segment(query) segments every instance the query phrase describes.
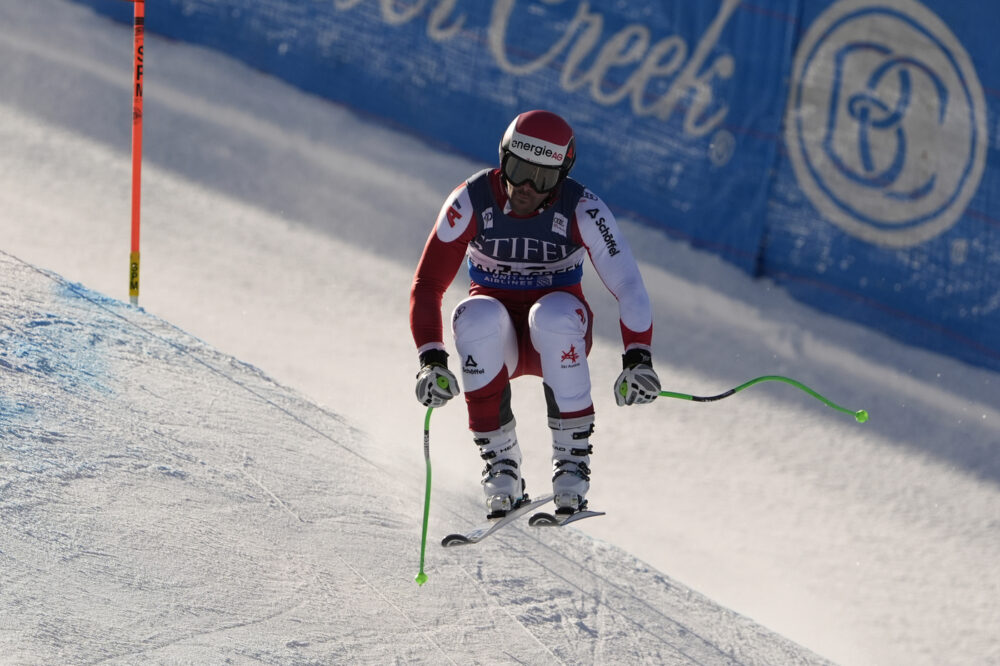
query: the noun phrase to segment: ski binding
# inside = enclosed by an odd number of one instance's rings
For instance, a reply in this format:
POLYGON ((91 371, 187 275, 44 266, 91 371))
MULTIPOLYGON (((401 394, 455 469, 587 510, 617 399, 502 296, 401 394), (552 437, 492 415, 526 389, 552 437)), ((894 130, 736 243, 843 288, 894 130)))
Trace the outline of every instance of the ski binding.
POLYGON ((538 512, 531 516, 529 520, 529 525, 538 527, 545 526, 560 527, 579 520, 591 517, 605 515, 605 512, 585 510, 581 510, 567 516, 555 515, 544 512, 538 512))

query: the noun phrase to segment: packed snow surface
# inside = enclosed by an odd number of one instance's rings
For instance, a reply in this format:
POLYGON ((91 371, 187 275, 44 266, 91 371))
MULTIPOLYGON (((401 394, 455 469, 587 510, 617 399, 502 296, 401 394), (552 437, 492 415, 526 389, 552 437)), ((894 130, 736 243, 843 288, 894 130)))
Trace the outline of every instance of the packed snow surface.
MULTIPOLYGON (((621 221, 640 262, 655 312, 654 360, 667 390, 703 395, 719 393, 758 375, 785 374, 872 418, 863 425, 785 384, 765 383, 710 405, 663 398, 648 406, 617 409, 610 391, 622 354, 615 303, 590 270, 585 287, 598 319, 591 361, 597 417, 591 505, 608 513, 558 532, 519 525, 478 546, 444 551, 436 541, 481 519, 480 468, 460 400, 434 412, 431 423, 432 498, 425 586, 416 586, 424 492, 423 409, 412 396, 416 357, 407 326, 408 282, 443 197, 483 166, 292 88, 216 53, 146 35, 141 291, 138 308, 126 304, 129 242, 131 30, 62 0, 0 4, 0 653, 12 663, 201 662, 642 663, 1000 664, 1000 376, 906 345, 799 305, 777 288, 626 219, 621 221)), ((540 384, 526 377, 512 387, 529 491, 547 490, 549 439, 540 384)), ((446 298, 446 312, 462 297, 462 274, 446 298)))

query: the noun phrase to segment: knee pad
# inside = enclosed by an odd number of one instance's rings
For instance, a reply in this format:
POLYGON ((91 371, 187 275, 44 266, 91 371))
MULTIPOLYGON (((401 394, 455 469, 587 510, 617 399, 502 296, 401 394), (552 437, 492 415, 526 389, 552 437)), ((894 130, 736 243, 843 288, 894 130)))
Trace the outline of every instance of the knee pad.
POLYGON ((549 417, 558 417, 562 414, 578 414, 592 408, 590 393, 591 385, 587 360, 586 339, 589 323, 589 314, 584 303, 571 294, 564 292, 553 292, 541 298, 532 307, 529 313, 529 325, 532 343, 539 356, 546 392, 549 417))
POLYGON ((500 336, 507 330, 513 330, 510 318, 503 305, 494 298, 486 296, 474 296, 464 300, 457 305, 452 315, 452 328, 457 344, 461 342, 473 342, 493 336, 500 336))
POLYGON ((510 317, 503 305, 495 299, 487 296, 474 296, 464 300, 456 307, 452 317, 452 327, 456 346, 460 356, 459 362, 463 386, 467 394, 487 386, 500 375, 505 367, 508 375, 514 372, 517 362, 517 346, 516 337, 510 317))
POLYGON ((544 296, 534 304, 529 312, 529 325, 532 335, 532 340, 537 349, 538 345, 535 341, 536 332, 547 336, 555 336, 561 339, 583 339, 588 329, 588 312, 584 304, 577 298, 571 294, 564 292, 554 292, 544 296))

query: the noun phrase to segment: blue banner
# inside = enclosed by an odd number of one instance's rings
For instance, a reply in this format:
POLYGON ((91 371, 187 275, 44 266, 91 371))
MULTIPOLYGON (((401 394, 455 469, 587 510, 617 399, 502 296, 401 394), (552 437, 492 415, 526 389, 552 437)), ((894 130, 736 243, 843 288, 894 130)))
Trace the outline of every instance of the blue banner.
MULTIPOLYGON (((151 31, 222 50, 302 88, 387 119, 480 160, 494 163, 500 134, 514 114, 532 108, 548 108, 566 117, 576 131, 579 158, 573 174, 619 210, 727 258, 751 274, 773 276, 797 296, 823 309, 872 325, 905 340, 1000 370, 1000 232, 997 109, 1000 98, 1000 74, 992 27, 1000 24, 1000 7, 932 0, 667 0, 656 3, 625 3, 606 0, 338 0, 287 2, 279 0, 159 0, 147 3, 146 24, 151 31)), ((77 0, 128 22, 131 8, 113 0, 77 0)))
POLYGON ((997 106, 1000 99, 1000 69, 993 26, 1000 24, 1000 5, 993 3, 918 2, 914 0, 818 2, 803 2, 802 33, 797 35, 783 135, 785 148, 772 184, 762 271, 783 281, 794 294, 819 307, 873 325, 906 340, 1000 370, 1000 161, 997 149, 997 106))

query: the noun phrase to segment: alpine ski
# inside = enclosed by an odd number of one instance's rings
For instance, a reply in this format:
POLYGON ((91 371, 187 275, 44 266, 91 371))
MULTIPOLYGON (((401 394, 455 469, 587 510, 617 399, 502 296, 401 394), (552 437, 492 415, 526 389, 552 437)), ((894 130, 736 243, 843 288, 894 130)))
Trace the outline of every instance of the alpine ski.
POLYGON ((441 543, 443 547, 448 547, 478 543, 503 527, 511 523, 519 517, 551 501, 554 496, 550 494, 524 503, 507 513, 504 517, 493 519, 467 532, 450 534, 443 538, 441 543))

